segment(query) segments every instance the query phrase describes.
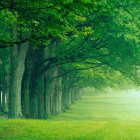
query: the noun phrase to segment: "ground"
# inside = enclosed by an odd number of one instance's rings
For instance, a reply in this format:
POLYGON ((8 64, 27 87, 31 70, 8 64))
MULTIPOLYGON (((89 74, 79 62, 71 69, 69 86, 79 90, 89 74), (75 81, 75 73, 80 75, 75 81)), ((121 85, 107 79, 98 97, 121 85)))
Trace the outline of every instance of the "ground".
POLYGON ((48 120, 28 120, 24 119, 20 120, 8 120, 1 117, 0 122, 0 140, 6 140, 4 139, 13 140, 140 140, 140 93, 133 91, 114 92, 109 90, 105 93, 93 91, 91 90, 87 90, 82 97, 82 99, 71 106, 71 108, 64 113, 48 120))

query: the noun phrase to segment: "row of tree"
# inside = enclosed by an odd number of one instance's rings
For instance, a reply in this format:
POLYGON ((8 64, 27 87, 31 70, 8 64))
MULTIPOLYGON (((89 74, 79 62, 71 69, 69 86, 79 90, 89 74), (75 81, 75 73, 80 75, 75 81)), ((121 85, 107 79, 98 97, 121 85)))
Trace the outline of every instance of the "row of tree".
POLYGON ((0 62, 0 108, 3 113, 8 113, 9 118, 18 118, 22 117, 31 118, 47 118, 58 114, 65 111, 73 103, 81 97, 82 88, 90 86, 93 86, 99 89, 109 86, 114 87, 127 87, 134 83, 138 85, 139 81, 137 70, 139 65, 140 27, 140 18, 139 14, 140 10, 139 1, 135 0, 126 1, 116 0, 118 1, 110 0, 111 1, 103 0, 99 1, 83 0, 74 1, 76 0, 45 0, 41 1, 23 0, 8 0, 6 1, 2 0, 0 3, 0 53, 1 64, 0 62))

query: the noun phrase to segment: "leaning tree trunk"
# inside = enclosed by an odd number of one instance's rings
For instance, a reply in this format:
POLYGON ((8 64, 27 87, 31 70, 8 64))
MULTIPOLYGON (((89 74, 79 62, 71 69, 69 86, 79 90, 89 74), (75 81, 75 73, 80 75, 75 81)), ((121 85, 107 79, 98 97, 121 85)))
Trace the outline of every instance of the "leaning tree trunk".
POLYGON ((19 46, 15 47, 11 47, 10 52, 10 62, 11 66, 10 75, 10 83, 9 100, 9 118, 18 118, 22 117, 21 104, 21 84, 24 71, 24 64, 27 52, 28 46, 28 42, 26 42, 19 46))

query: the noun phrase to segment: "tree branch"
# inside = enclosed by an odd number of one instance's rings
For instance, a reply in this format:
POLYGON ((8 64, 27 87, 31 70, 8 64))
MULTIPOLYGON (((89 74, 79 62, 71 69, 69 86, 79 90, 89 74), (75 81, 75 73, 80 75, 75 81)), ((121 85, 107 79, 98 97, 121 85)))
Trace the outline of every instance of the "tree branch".
POLYGON ((102 64, 98 65, 86 68, 81 68, 69 70, 68 71, 61 74, 57 76, 53 77, 53 79, 61 77, 71 72, 76 71, 86 70, 91 69, 102 66, 103 65, 105 64, 100 63, 102 64))

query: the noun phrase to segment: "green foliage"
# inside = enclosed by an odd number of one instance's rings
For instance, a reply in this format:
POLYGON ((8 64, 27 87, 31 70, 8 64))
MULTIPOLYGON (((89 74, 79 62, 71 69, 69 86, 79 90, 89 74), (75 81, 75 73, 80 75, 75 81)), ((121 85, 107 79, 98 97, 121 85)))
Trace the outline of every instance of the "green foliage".
MULTIPOLYGON (((14 2, 9 1, 0 1, 0 11, 1 9, 0 18, 0 41, 0 47, 6 47, 18 45, 25 40, 32 42, 34 48, 42 47, 42 49, 48 46, 48 52, 53 50, 53 52, 57 60, 54 64, 61 65, 61 74, 72 70, 72 75, 76 77, 82 77, 81 80, 74 86, 92 86, 99 88, 110 86, 116 87, 116 82, 120 85, 119 81, 129 81, 121 76, 124 75, 135 81, 139 81, 135 66, 139 66, 140 38, 140 15, 139 17, 140 10, 139 1, 137 0, 124 1, 118 0, 103 0, 99 1, 85 0, 77 0, 79 1, 71 0, 46 0, 40 1, 22 0, 17 0, 14 2), (98 68, 84 70, 93 66, 98 66, 98 68), (57 42, 55 48, 53 48, 52 42, 57 42), (115 82, 110 82, 115 78, 115 82)), ((8 53, 6 59, 2 50, 1 59, 5 70, 9 71, 9 56, 8 53)))

